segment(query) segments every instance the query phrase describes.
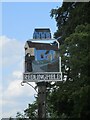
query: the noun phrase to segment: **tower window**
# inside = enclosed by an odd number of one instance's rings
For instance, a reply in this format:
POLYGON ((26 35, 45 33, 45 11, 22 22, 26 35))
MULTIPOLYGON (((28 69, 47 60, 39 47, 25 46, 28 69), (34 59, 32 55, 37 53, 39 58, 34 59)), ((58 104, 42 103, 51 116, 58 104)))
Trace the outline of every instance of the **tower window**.
POLYGON ((44 56, 45 55, 41 54, 41 58, 44 58, 44 56))

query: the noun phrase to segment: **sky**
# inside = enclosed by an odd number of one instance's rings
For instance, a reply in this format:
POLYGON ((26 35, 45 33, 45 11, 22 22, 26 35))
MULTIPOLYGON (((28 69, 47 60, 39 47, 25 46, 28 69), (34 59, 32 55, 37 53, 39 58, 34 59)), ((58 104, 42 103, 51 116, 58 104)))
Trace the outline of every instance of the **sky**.
POLYGON ((53 8, 57 8, 58 5, 60 5, 60 3, 38 3, 40 2, 34 3, 24 3, 26 2, 22 3, 18 2, 16 3, 12 3, 8 2, 10 3, 3 3, 2 12, 2 17, 3 21, 2 23, 3 27, 2 28, 2 35, 5 35, 10 38, 14 38, 24 41, 28 39, 32 38, 33 32, 34 32, 34 28, 43 27, 45 27, 50 28, 52 33, 54 33, 56 29, 56 24, 55 20, 50 18, 50 10, 53 8))
MULTIPOLYGON (((50 11, 52 8, 56 8, 62 4, 61 2, 55 2, 55 0, 52 0, 54 2, 50 2, 51 0, 49 2, 24 2, 15 2, 8 0, 10 2, 5 1, 1 4, 0 2, 0 7, 2 15, 0 15, 0 16, 2 23, 0 25, 2 29, 0 32, 0 78, 0 103, 0 109, 2 106, 2 114, 0 111, 0 117, 15 117, 17 112, 21 112, 21 113, 27 108, 29 103, 31 103, 35 100, 34 97, 37 94, 35 90, 27 84, 26 84, 23 86, 21 86, 23 72, 24 70, 24 47, 25 43, 28 39, 32 39, 34 28, 50 28, 51 30, 52 36, 53 38, 53 34, 56 30, 57 29, 55 20, 50 18, 50 11)), ((35 86, 35 83, 30 83, 34 86, 35 86)))

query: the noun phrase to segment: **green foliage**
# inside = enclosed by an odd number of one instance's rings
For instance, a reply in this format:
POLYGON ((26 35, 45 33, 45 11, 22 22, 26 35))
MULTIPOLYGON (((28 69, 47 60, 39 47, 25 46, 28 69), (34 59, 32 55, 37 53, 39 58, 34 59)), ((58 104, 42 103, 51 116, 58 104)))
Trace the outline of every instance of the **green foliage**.
POLYGON ((62 44, 61 47, 60 53, 62 56, 62 63, 63 79, 64 81, 54 84, 57 86, 55 90, 53 85, 53 89, 49 96, 49 104, 51 104, 52 108, 51 108, 56 114, 56 112, 58 117, 62 118, 63 114, 65 117, 66 118, 86 118, 89 116, 90 112, 90 97, 89 93, 90 89, 90 75, 88 69, 88 68, 90 65, 89 59, 90 59, 89 43, 90 33, 90 24, 85 24, 87 25, 78 25, 75 30, 75 32, 65 39, 63 46, 62 44))
POLYGON ((67 39, 66 37, 64 44, 63 44, 61 49, 63 49, 65 46, 66 50, 60 50, 63 51, 62 55, 64 59, 65 63, 64 62, 65 67, 68 67, 69 65, 70 69, 70 76, 73 80, 78 79, 80 79, 82 76, 82 79, 84 74, 84 78, 86 76, 88 76, 88 69, 89 61, 89 57, 88 55, 90 54, 89 47, 89 43, 90 33, 89 35, 90 31, 89 33, 90 29, 90 25, 79 25, 81 26, 77 26, 76 30, 75 28, 75 33, 71 34, 67 39), (81 33, 81 31, 82 27, 83 29, 81 33), (86 28, 86 32, 85 30, 86 28))
POLYGON ((28 108, 24 110, 25 116, 33 120, 36 118, 37 118, 37 110, 38 106, 37 108, 37 102, 36 101, 33 103, 28 105, 28 108))
POLYGON ((54 35, 55 37, 56 38, 61 36, 62 37, 60 40, 61 45, 60 48, 60 53, 62 60, 62 67, 63 77, 63 81, 59 83, 55 83, 52 87, 53 89, 50 93, 48 97, 48 105, 50 110, 49 110, 52 114, 56 114, 54 115, 61 118, 81 118, 86 120, 87 119, 90 117, 90 94, 89 96, 90 90, 90 76, 89 72, 90 64, 90 53, 89 46, 90 32, 89 15, 90 11, 89 6, 90 8, 90 2, 88 3, 63 3, 62 7, 61 7, 57 9, 53 9, 51 12, 51 17, 54 17, 56 20, 58 29, 54 35))
POLYGON ((16 117, 17 119, 18 120, 24 120, 25 118, 25 117, 22 113, 18 112, 17 113, 16 117))
POLYGON ((76 3, 72 2, 63 2, 62 7, 61 7, 57 9, 52 9, 51 12, 51 17, 54 17, 57 23, 58 30, 56 31, 54 35, 55 37, 56 38, 60 36, 62 36, 62 39, 64 39, 68 36, 73 33, 77 25, 88 23, 89 23, 90 18, 89 14, 90 12, 90 8, 89 10, 90 6, 90 2, 86 3, 88 2, 84 3, 83 1, 83 3, 75 2, 76 3))
POLYGON ((51 104, 53 110, 58 117, 62 118, 63 115, 68 118, 88 118, 88 117, 90 113, 90 98, 89 94, 90 88, 90 76, 88 72, 88 67, 90 66, 89 62, 90 56, 89 46, 90 30, 90 24, 85 24, 87 25, 80 25, 76 27, 75 32, 65 39, 64 43, 65 44, 61 45, 61 50, 60 54, 62 55, 62 62, 63 80, 65 80, 57 84, 54 84, 58 87, 55 89, 54 88, 51 94, 50 92, 49 99, 48 97, 50 103, 48 104, 51 104))

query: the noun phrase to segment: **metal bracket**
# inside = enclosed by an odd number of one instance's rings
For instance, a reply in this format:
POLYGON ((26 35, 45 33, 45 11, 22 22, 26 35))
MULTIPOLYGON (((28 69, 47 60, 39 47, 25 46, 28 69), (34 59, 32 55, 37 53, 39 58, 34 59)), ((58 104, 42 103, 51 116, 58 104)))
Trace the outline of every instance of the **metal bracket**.
POLYGON ((21 85, 22 86, 24 86, 24 83, 27 83, 29 85, 38 93, 38 90, 37 92, 36 87, 34 87, 28 82, 23 82, 22 80, 21 85))
POLYGON ((21 82, 21 86, 24 86, 24 82, 21 82))

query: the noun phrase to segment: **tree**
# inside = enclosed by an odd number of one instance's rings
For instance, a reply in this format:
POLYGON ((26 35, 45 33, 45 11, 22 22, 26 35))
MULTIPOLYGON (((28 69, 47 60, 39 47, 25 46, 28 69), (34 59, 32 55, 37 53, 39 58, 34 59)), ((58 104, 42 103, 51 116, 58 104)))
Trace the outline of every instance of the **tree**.
POLYGON ((24 120, 25 118, 23 114, 19 112, 18 111, 16 116, 17 120, 24 120))
POLYGON ((24 110, 25 116, 33 120, 36 118, 37 118, 37 107, 38 109, 37 105, 37 101, 33 102, 35 103, 29 104, 28 103, 28 108, 24 110))
POLYGON ((62 40, 64 41, 64 39, 74 32, 75 29, 77 25, 88 23, 89 23, 90 16, 89 15, 90 11, 89 7, 90 9, 90 2, 86 3, 88 2, 84 3, 83 1, 83 3, 77 2, 63 2, 62 6, 56 9, 52 9, 51 11, 51 15, 52 19, 54 17, 57 23, 57 27, 58 27, 57 31, 54 33, 54 37, 57 38, 61 36, 62 36, 62 40))
POLYGON ((75 32, 65 39, 64 43, 61 47, 62 63, 64 67, 63 72, 63 76, 67 76, 62 78, 65 79, 65 81, 60 82, 62 83, 54 84, 58 86, 57 87, 56 89, 53 89, 52 93, 50 93, 49 97, 49 101, 51 105, 54 112, 56 113, 57 110, 57 116, 58 116, 62 118, 63 113, 65 116, 66 117, 81 118, 85 117, 86 118, 89 116, 90 112, 90 98, 89 94, 90 88, 90 76, 88 72, 88 66, 90 66, 89 62, 90 60, 89 42, 90 34, 90 25, 88 24, 84 25, 80 25, 76 27, 75 32))
POLYGON ((62 67, 63 77, 63 81, 59 83, 55 83, 52 87, 54 89, 50 93, 48 97, 48 103, 50 107, 51 105, 51 109, 49 108, 54 115, 55 112, 56 116, 57 116, 61 118, 82 118, 86 119, 89 117, 90 111, 90 97, 89 93, 90 89, 90 78, 88 69, 90 66, 90 54, 89 47, 90 29, 89 16, 88 16, 90 11, 89 9, 90 5, 90 1, 89 3, 63 3, 61 8, 56 9, 52 9, 51 14, 52 17, 54 17, 57 23, 58 30, 57 30, 54 35, 56 39, 57 38, 61 36, 60 41, 61 44, 60 49, 60 54, 62 58, 62 67))

